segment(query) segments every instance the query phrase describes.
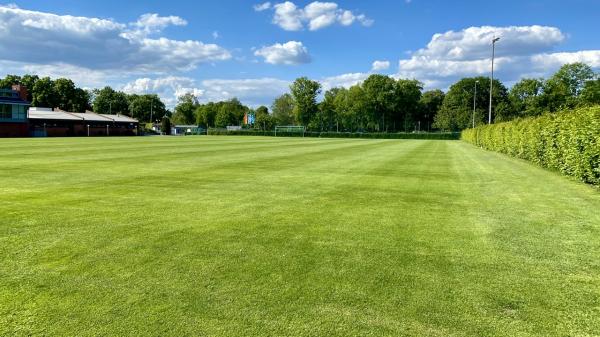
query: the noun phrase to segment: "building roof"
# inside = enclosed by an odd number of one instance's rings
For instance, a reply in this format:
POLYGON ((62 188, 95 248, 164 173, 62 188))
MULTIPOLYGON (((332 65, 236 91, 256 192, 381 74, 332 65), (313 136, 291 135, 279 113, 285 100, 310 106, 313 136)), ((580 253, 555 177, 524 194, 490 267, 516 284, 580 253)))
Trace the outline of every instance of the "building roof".
POLYGON ((81 121, 98 122, 104 122, 111 123, 109 122, 126 123, 138 123, 138 120, 127 116, 121 115, 98 114, 88 111, 84 113, 67 112, 59 109, 44 108, 38 107, 29 107, 29 119, 36 119, 59 120, 81 121))
POLYGON ((103 122, 111 122, 114 120, 113 119, 105 117, 102 115, 91 112, 81 113, 77 113, 71 112, 73 113, 68 113, 74 116, 79 117, 84 120, 86 121, 103 122))
POLYGON ((112 120, 115 122, 119 122, 136 123, 138 122, 138 120, 124 115, 116 114, 118 115, 104 114, 98 114, 101 116, 112 120))
POLYGON ((52 109, 36 108, 30 108, 28 114, 30 119, 35 119, 58 120, 70 120, 75 121, 79 120, 80 121, 84 119, 74 115, 60 110, 54 111, 52 109))

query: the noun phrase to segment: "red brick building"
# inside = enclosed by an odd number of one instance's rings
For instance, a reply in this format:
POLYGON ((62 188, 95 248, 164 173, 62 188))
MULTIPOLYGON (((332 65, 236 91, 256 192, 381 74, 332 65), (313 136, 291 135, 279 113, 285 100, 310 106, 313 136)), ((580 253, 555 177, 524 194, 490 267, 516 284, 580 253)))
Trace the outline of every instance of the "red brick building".
POLYGON ((64 111, 57 109, 34 107, 29 108, 28 95, 27 89, 21 85, 13 85, 12 89, 0 89, 0 137, 57 137, 80 136, 133 136, 138 134, 138 120, 121 115, 98 114, 93 112, 77 113, 64 111))

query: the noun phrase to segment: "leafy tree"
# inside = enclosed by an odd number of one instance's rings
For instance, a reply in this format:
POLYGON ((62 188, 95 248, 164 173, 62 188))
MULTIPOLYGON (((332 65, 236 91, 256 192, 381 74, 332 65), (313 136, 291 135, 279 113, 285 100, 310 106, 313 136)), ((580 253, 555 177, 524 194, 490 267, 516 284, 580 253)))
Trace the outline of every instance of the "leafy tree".
POLYGON ((203 105, 199 105, 196 110, 195 115, 196 113, 196 123, 205 127, 215 127, 215 122, 216 116, 222 104, 210 102, 203 105))
POLYGON ((580 104, 589 106, 590 105, 596 105, 600 104, 600 78, 595 80, 591 80, 586 82, 580 96, 580 104))
POLYGON ((288 92, 276 98, 271 107, 273 113, 273 117, 276 124, 281 125, 294 125, 294 101, 292 96, 288 92))
POLYGON ((366 112, 368 108, 368 104, 365 92, 361 85, 354 85, 348 89, 342 88, 338 91, 334 101, 337 119, 336 124, 336 130, 353 132, 356 131, 363 131, 375 127, 374 123, 370 125, 372 119, 366 112))
POLYGON ((265 106, 259 106, 256 110, 255 112, 257 116, 260 115, 268 115, 269 113, 269 111, 267 107, 265 106))
POLYGON ((33 89, 32 102, 32 106, 39 107, 46 107, 53 108, 57 107, 58 103, 57 96, 55 90, 53 81, 49 77, 45 77, 38 80, 35 84, 33 89))
POLYGON ((269 114, 268 109, 268 108, 264 106, 261 106, 255 110, 255 121, 254 126, 262 130, 272 130, 275 125, 275 122, 273 116, 269 114))
POLYGON ((323 101, 319 105, 318 121, 318 125, 321 130, 326 130, 330 131, 335 129, 338 121, 337 111, 335 103, 336 98, 342 89, 340 88, 333 88, 325 92, 323 101))
POLYGON ((167 112, 166 108, 164 104, 156 94, 147 94, 145 95, 129 95, 128 99, 129 103, 129 111, 131 116, 141 121, 146 121, 151 122, 161 120, 165 116, 167 112))
POLYGON ((215 123, 216 127, 222 128, 236 124, 236 117, 232 110, 226 105, 225 104, 220 107, 215 119, 215 123))
POLYGON ((165 116, 165 117, 162 118, 161 125, 161 132, 165 135, 171 135, 171 122, 169 118, 165 116))
POLYGON ((564 64, 545 84, 542 97, 540 98, 546 111, 554 112, 559 110, 576 107, 578 99, 587 81, 594 79, 595 74, 588 65, 581 63, 564 64))
POLYGON ((350 98, 349 89, 343 88, 339 88, 334 98, 333 102, 336 118, 335 131, 346 130, 350 130, 353 123, 357 119, 352 114, 353 112, 351 108, 352 102, 350 98))
POLYGON ((431 125, 433 124, 435 115, 437 114, 441 107, 445 96, 444 92, 438 89, 424 92, 421 97, 419 103, 420 107, 416 119, 417 121, 421 122, 421 130, 430 131, 431 125))
POLYGON ((207 127, 224 127, 234 125, 240 125, 246 112, 249 111, 248 107, 244 106, 236 97, 227 101, 216 102, 209 102, 209 103, 197 106, 195 112, 195 119, 197 124, 207 127))
POLYGON ((129 107, 129 103, 127 95, 125 93, 116 91, 110 87, 108 86, 101 89, 95 89, 93 92, 94 96, 93 105, 93 111, 97 113, 114 114, 121 114, 130 116, 129 107))
POLYGON ((377 74, 372 74, 362 84, 368 108, 367 112, 373 119, 378 127, 379 132, 387 129, 397 105, 396 86, 395 80, 388 76, 377 74))
POLYGON ((561 83, 566 86, 569 94, 573 97, 578 97, 583 89, 586 82, 590 80, 594 79, 595 75, 592 69, 588 64, 581 63, 564 64, 551 78, 549 81, 556 81, 561 83))
POLYGON ((74 112, 84 112, 92 109, 90 102, 90 92, 80 88, 75 88, 73 96, 71 100, 72 110, 74 112))
POLYGON ((35 75, 25 74, 21 79, 21 84, 23 84, 28 90, 28 101, 32 101, 33 97, 32 97, 35 84, 39 79, 39 75, 35 75))
MULTIPOLYGON (((444 99, 441 109, 435 117, 434 127, 444 130, 451 131, 458 131, 472 126, 473 112, 473 102, 475 82, 479 81, 477 88, 477 94, 475 116, 475 125, 487 122, 489 99, 489 78, 483 77, 476 78, 463 78, 451 86, 444 99)), ((499 80, 495 79, 494 84, 492 115, 493 121, 509 120, 514 116, 514 112, 511 108, 508 97, 508 93, 506 88, 499 80)))
POLYGON ((75 100, 75 91, 76 87, 72 80, 64 78, 60 78, 53 81, 54 87, 54 91, 56 95, 56 99, 57 107, 65 111, 75 111, 74 106, 75 100))
POLYGON ((229 100, 224 102, 224 105, 232 112, 235 119, 233 121, 231 125, 239 125, 242 123, 245 113, 249 111, 249 108, 245 106, 236 98, 233 98, 229 100))
POLYGON ((290 87, 291 94, 294 99, 294 112, 297 122, 301 125, 308 126, 311 120, 318 110, 318 108, 316 100, 321 91, 321 87, 320 83, 311 80, 305 77, 302 77, 295 80, 293 84, 290 87))
POLYGON ((392 109, 390 115, 391 122, 393 123, 393 130, 404 129, 404 131, 409 131, 418 119, 420 105, 419 104, 421 98, 422 84, 416 80, 399 79, 395 82, 394 87, 395 96, 389 104, 392 109))
MULTIPOLYGON (((22 81, 21 77, 17 75, 11 75, 9 74, 4 78, 0 80, 0 89, 11 89, 13 84, 23 84, 22 81)), ((27 89, 32 89, 30 88, 29 88, 27 89)))
POLYGON ((172 118, 175 124, 182 124, 186 125, 193 124, 196 122, 195 110, 196 111, 198 104, 197 97, 190 93, 186 93, 178 98, 178 104, 175 108, 175 111, 172 118))
POLYGON ((521 80, 510 89, 509 96, 511 103, 514 108, 516 113, 521 116, 533 116, 541 114, 543 111, 543 107, 541 104, 541 96, 543 91, 544 83, 542 79, 526 79, 521 80))

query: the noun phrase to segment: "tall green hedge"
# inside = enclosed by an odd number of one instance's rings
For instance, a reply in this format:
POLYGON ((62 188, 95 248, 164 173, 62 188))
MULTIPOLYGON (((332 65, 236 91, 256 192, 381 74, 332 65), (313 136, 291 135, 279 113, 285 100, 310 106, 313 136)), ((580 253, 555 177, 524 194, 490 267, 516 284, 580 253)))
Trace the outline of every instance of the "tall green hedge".
POLYGON ((497 124, 480 126, 474 129, 467 129, 462 132, 461 139, 477 146, 527 160, 544 167, 559 171, 564 174, 578 178, 587 183, 600 186, 600 106, 591 107, 545 115, 539 117, 522 119, 497 124))
MULTIPOLYGON (((361 133, 339 132, 320 132, 308 131, 304 133, 304 137, 331 138, 358 138, 381 139, 422 139, 445 140, 458 140, 460 137, 460 133, 445 132, 427 133, 361 133)), ((275 136, 275 131, 246 130, 233 130, 229 131, 225 129, 209 129, 208 134, 211 135, 229 135, 264 136, 275 136)), ((277 131, 277 137, 302 137, 303 133, 293 132, 285 132, 277 131)))

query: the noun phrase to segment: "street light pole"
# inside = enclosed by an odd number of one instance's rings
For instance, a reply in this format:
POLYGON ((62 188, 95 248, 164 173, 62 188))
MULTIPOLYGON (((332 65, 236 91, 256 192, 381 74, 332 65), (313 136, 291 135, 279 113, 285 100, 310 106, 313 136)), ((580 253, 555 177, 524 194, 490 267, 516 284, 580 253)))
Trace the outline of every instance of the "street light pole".
POLYGON ((499 38, 494 37, 492 41, 492 61, 491 68, 490 89, 489 109, 488 120, 488 124, 492 124, 492 106, 493 78, 494 67, 495 47, 495 43, 501 38, 497 37, 499 38))
POLYGON ((151 103, 151 116, 150 120, 153 125, 153 103, 151 103))
POLYGON ((472 123, 472 127, 475 128, 475 118, 476 104, 477 86, 477 85, 479 82, 477 79, 475 82, 474 94, 473 105, 472 123))

